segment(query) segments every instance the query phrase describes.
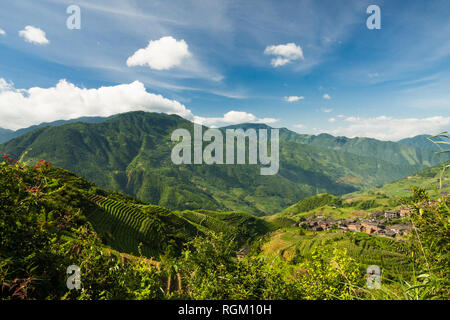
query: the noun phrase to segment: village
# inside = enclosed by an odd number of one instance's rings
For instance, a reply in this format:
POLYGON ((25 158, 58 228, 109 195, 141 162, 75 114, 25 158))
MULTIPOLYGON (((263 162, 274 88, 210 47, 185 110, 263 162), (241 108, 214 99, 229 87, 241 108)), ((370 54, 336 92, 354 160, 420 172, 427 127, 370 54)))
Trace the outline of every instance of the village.
POLYGON ((410 209, 407 207, 402 207, 397 210, 375 211, 369 213, 367 217, 363 218, 345 219, 340 220, 331 218, 327 218, 323 216, 309 217, 299 223, 294 224, 294 226, 318 232, 319 231, 334 229, 340 229, 353 232, 363 232, 368 234, 392 238, 400 237, 409 233, 412 227, 412 225, 408 223, 392 224, 393 220, 404 218, 410 209))

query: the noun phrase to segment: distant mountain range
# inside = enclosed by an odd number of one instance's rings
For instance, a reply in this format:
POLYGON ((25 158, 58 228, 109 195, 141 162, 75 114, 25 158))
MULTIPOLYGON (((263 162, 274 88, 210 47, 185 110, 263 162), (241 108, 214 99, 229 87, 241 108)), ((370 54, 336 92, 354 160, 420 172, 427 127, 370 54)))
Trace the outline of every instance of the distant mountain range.
MULTIPOLYGON (((406 138, 399 141, 397 142, 399 143, 410 146, 416 148, 420 148, 430 150, 435 152, 440 151, 438 146, 430 141, 429 138, 433 136, 430 135, 420 135, 410 138, 406 138)), ((434 141, 444 141, 444 139, 442 138, 433 138, 434 141)))
MULTIPOLYGON (((284 130, 280 135, 287 141, 292 141, 312 145, 330 148, 330 149, 346 151, 354 154, 368 156, 398 164, 404 164, 432 166, 440 162, 434 153, 440 149, 432 142, 427 139, 431 135, 421 135, 411 138, 404 139, 397 142, 387 141, 382 141, 371 138, 359 137, 355 138, 339 137, 335 137, 329 134, 309 135, 298 134, 292 131, 284 130)), ((442 161, 448 159, 444 154, 442 161)))
MULTIPOLYGON (((409 139, 406 143, 385 142, 373 139, 336 137, 324 134, 316 136, 301 135, 284 128, 280 130, 280 172, 273 176, 261 176, 257 165, 174 165, 169 157, 174 144, 169 140, 174 129, 184 128, 192 132, 193 123, 178 116, 143 112, 130 112, 110 118, 87 118, 43 124, 28 131, 0 146, 0 154, 8 153, 27 162, 31 162, 42 158, 85 177, 104 188, 126 192, 148 202, 179 210, 185 209, 240 210, 259 215, 273 214, 306 197, 325 192, 338 195, 386 183, 415 173, 438 162, 431 149, 414 147, 409 139)), ((243 124, 226 128, 271 128, 265 125, 243 124)))
POLYGON ((109 117, 82 117, 74 119, 68 120, 60 120, 52 122, 45 122, 38 125, 34 125, 29 127, 20 129, 15 131, 7 129, 0 128, 0 143, 4 143, 15 138, 32 131, 38 128, 49 126, 58 126, 66 124, 78 122, 91 123, 99 123, 107 120, 115 116, 109 117))

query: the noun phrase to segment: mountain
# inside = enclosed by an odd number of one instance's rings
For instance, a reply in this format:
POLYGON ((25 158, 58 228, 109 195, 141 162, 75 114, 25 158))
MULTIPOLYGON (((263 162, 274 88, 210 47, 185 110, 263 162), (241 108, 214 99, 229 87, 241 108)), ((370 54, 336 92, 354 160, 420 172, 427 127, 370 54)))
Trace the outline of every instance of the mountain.
MULTIPOLYGON (((92 183, 66 170, 53 166, 48 166, 42 161, 35 166, 22 167, 13 165, 7 166, 5 160, 0 159, 0 181, 3 187, 0 191, 2 222, 15 219, 13 226, 26 228, 24 223, 30 223, 28 219, 32 216, 37 218, 51 230, 58 233, 67 240, 76 238, 80 226, 93 229, 100 237, 103 245, 121 252, 138 255, 142 253, 146 257, 158 257, 169 250, 177 256, 184 245, 198 235, 204 235, 210 232, 223 233, 234 237, 241 246, 272 230, 271 224, 250 214, 239 212, 218 212, 201 210, 195 211, 172 211, 163 207, 141 202, 125 194, 103 190, 92 183), (41 212, 46 212, 45 217, 41 212)), ((2 229, 0 233, 9 241, 14 238, 7 236, 11 229, 2 229)), ((27 238, 22 232, 21 239, 27 238)), ((3 253, 9 253, 6 249, 3 253)))
POLYGON ((45 122, 38 125, 34 125, 29 127, 20 129, 15 131, 7 129, 0 128, 0 143, 4 143, 9 141, 24 134, 32 131, 38 128, 49 126, 58 126, 66 124, 78 122, 91 123, 101 123, 115 116, 111 116, 109 117, 82 117, 74 119, 66 120, 60 120, 52 122, 45 122))
POLYGON ((288 220, 291 224, 295 222, 294 218, 298 218, 304 216, 325 216, 337 218, 360 217, 366 216, 369 211, 383 211, 397 208, 406 202, 404 199, 411 197, 411 187, 424 189, 432 198, 437 198, 441 196, 448 196, 450 193, 450 172, 447 170, 443 171, 444 166, 450 166, 450 160, 448 162, 431 167, 421 171, 413 175, 391 182, 379 187, 352 193, 338 197, 328 194, 321 194, 306 198, 276 214, 268 217, 268 221, 279 223, 279 221, 288 220))
POLYGON ((280 168, 278 174, 271 176, 260 176, 260 165, 174 165, 170 159, 171 149, 176 143, 171 142, 171 134, 175 129, 182 128, 192 132, 194 124, 178 116, 143 112, 129 112, 98 123, 87 123, 79 122, 38 128, 0 146, 0 154, 9 154, 28 163, 44 158, 49 161, 93 181, 99 186, 128 193, 144 201, 174 209, 240 210, 258 215, 268 215, 279 211, 306 197, 320 193, 343 194, 395 180, 414 173, 426 167, 433 157, 425 152, 421 158, 414 158, 409 155, 421 153, 408 146, 396 147, 395 143, 385 144, 370 140, 372 144, 381 145, 393 156, 394 151, 389 151, 388 146, 406 152, 405 159, 411 157, 411 163, 407 161, 388 161, 374 156, 371 150, 366 157, 363 153, 364 148, 337 148, 301 143, 299 138, 284 129, 280 132, 280 168))
MULTIPOLYGON (((326 147, 330 149, 345 151, 357 155, 361 155, 390 162, 396 164, 404 164, 424 166, 432 166, 438 164, 439 160, 432 151, 436 151, 432 143, 424 138, 427 136, 418 136, 414 138, 401 140, 398 143, 390 141, 382 141, 371 138, 357 137, 358 138, 337 137, 327 134, 312 135, 298 134, 283 128, 280 132, 280 139, 316 146, 326 147)), ((444 160, 450 159, 450 157, 446 156, 444 160)))
POLYGON ((12 139, 15 137, 16 137, 15 132, 12 130, 0 128, 0 143, 3 143, 12 139))
MULTIPOLYGON (((431 151, 436 152, 440 151, 439 147, 428 139, 432 137, 431 135, 419 135, 411 138, 406 138, 398 141, 398 143, 416 148, 426 149, 431 151)), ((440 137, 437 137, 432 139, 435 141, 446 141, 445 139, 440 137)))
MULTIPOLYGON (((390 195, 392 197, 406 197, 410 195, 410 188, 412 187, 425 189, 432 198, 437 197, 437 191, 442 195, 450 195, 450 170, 448 169, 450 166, 450 160, 439 165, 428 168, 417 173, 392 182, 387 183, 379 188, 372 189, 372 193, 381 193, 390 195), (447 170, 443 170, 446 166, 447 170)), ((357 192, 362 194, 367 192, 357 192)))
MULTIPOLYGON (((0 163, 0 226, 0 260, 2 264, 2 289, 0 298, 7 299, 186 299, 199 298, 191 294, 192 288, 205 289, 206 279, 219 280, 207 285, 214 290, 208 298, 249 298, 260 299, 267 299, 266 292, 278 291, 280 285, 288 281, 282 291, 291 294, 280 298, 299 298, 302 291, 292 293, 291 288, 299 288, 299 277, 315 275, 301 283, 317 282, 317 274, 328 267, 331 258, 340 262, 339 268, 328 271, 332 282, 326 282, 327 288, 333 283, 346 283, 347 276, 337 279, 335 275, 343 273, 359 280, 363 286, 365 270, 370 265, 378 265, 391 280, 407 277, 413 268, 402 243, 361 233, 352 233, 339 230, 306 233, 297 227, 287 226, 280 229, 276 223, 241 212, 218 212, 206 210, 172 211, 160 206, 145 203, 124 194, 104 190, 68 171, 41 161, 33 165, 23 167, 4 158, 0 163), (68 290, 71 277, 66 274, 75 269, 81 270, 83 290, 68 290), (222 283, 227 280, 226 288, 243 288, 240 294, 233 292, 224 297, 215 295, 217 285, 222 283), (239 260, 238 248, 246 248, 247 256, 239 260), (313 270, 309 261, 321 263, 313 270), (348 272, 348 263, 355 268, 348 272), (18 281, 22 287, 14 286, 18 281), (20 291, 23 286, 27 291, 20 291)), ((328 195, 321 203, 328 203, 333 197, 328 195)), ((304 209, 317 205, 310 202, 304 209)), ((310 293, 306 290, 306 298, 311 298, 310 293)))

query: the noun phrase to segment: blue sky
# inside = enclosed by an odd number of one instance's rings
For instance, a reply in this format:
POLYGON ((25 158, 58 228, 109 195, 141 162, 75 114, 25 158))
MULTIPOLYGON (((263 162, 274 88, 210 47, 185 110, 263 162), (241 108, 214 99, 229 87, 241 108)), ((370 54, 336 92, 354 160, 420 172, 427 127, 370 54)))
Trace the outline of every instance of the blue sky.
POLYGON ((214 1, 124 1, 120 0, 98 1, 22 1, 3 0, 0 4, 0 127, 15 129, 45 121, 89 115, 107 115, 111 113, 133 110, 159 111, 178 114, 206 125, 219 126, 242 121, 266 122, 275 127, 286 127, 301 133, 328 132, 335 135, 368 136, 386 140, 393 140, 424 133, 435 133, 450 129, 450 2, 446 0, 422 1, 364 1, 309 0, 305 1, 214 1), (374 4, 381 8, 381 30, 369 30, 366 25, 367 7, 374 4), (68 5, 78 5, 81 10, 81 30, 71 30, 66 27, 68 5), (276 58, 287 59, 276 67, 273 62, 276 58), (287 51, 287 44, 291 44, 289 55, 273 54, 287 51), (140 57, 136 56, 139 49, 143 50, 140 57), (147 46, 153 41, 152 50, 147 46))

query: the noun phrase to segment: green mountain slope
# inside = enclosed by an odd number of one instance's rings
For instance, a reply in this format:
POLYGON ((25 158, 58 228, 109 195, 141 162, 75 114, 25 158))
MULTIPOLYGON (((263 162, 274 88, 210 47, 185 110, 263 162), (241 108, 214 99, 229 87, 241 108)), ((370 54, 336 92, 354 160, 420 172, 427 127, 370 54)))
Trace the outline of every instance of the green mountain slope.
POLYGON ((0 143, 3 143, 12 139, 15 137, 15 132, 12 130, 11 130, 0 128, 0 143))
POLYGON ((450 171, 448 168, 443 172, 442 170, 444 166, 450 166, 450 160, 442 164, 428 168, 416 174, 386 184, 378 188, 373 189, 372 193, 380 192, 381 193, 388 194, 395 197, 407 197, 410 192, 410 187, 422 188, 429 192, 434 198, 436 195, 436 190, 444 195, 450 194, 450 171))
MULTIPOLYGON (((429 135, 420 135, 410 138, 406 138, 398 141, 398 143, 416 148, 419 148, 428 150, 436 152, 440 151, 439 147, 428 139, 428 138, 432 137, 429 135)), ((436 137, 438 138, 433 138, 434 141, 445 141, 445 139, 441 137, 436 137)))
POLYGON ((260 215, 273 214, 303 198, 319 193, 345 194, 363 187, 378 185, 412 174, 425 167, 426 163, 391 162, 374 157, 361 155, 341 149, 337 150, 328 147, 309 145, 280 138, 280 170, 276 176, 260 176, 259 165, 174 165, 169 157, 174 144, 169 140, 174 129, 183 128, 192 131, 192 123, 176 115, 139 112, 130 112, 100 123, 73 123, 55 127, 45 127, 34 130, 0 146, 0 154, 8 153, 29 163, 44 158, 58 166, 65 168, 91 180, 101 187, 131 194, 142 200, 164 206, 170 209, 182 209, 238 210, 260 215))
POLYGON ((340 198, 329 194, 321 194, 315 196, 309 197, 301 200, 295 204, 282 211, 279 215, 292 215, 301 213, 305 212, 327 205, 331 206, 340 205, 342 201, 340 198))
POLYGON ((21 168, 19 165, 9 164, 0 159, 0 170, 2 187, 0 191, 0 214, 11 219, 15 219, 12 208, 18 209, 23 216, 27 211, 41 213, 39 220, 51 229, 62 232, 61 236, 71 238, 78 226, 91 227, 85 224, 89 222, 93 229, 100 237, 104 245, 120 252, 137 255, 141 253, 147 257, 158 257, 168 251, 172 254, 178 254, 186 243, 197 236, 212 232, 221 233, 234 237, 241 246, 272 230, 271 224, 252 215, 240 212, 189 211, 171 211, 163 207, 141 202, 125 194, 106 191, 64 169, 52 166, 41 165, 21 168), (25 203, 30 203, 29 207, 23 208, 25 203))
POLYGON ((397 143, 389 141, 381 141, 370 138, 359 138, 335 137, 329 134, 309 135, 301 135, 283 128, 280 134, 280 139, 302 143, 310 145, 325 147, 335 150, 340 150, 355 154, 382 160, 392 163, 401 165, 406 164, 424 166, 430 166, 438 164, 439 160, 435 156, 433 151, 438 151, 434 148, 432 143, 422 136, 402 140, 397 143))
POLYGON ((328 194, 321 194, 306 198, 274 215, 268 217, 268 221, 279 223, 284 219, 288 219, 290 225, 303 216, 325 216, 337 218, 361 217, 372 211, 380 211, 392 209, 400 207, 404 199, 408 199, 411 195, 411 187, 425 189, 432 198, 438 198, 438 192, 440 196, 445 196, 450 194, 450 171, 446 170, 443 174, 442 167, 450 165, 450 161, 445 163, 426 169, 414 175, 409 176, 384 185, 383 186, 355 192, 338 197, 328 194))
POLYGON ((111 118, 115 116, 109 117, 82 117, 74 119, 68 120, 60 120, 52 122, 47 122, 25 128, 20 129, 15 131, 6 129, 0 128, 0 143, 4 143, 21 136, 38 128, 49 126, 58 126, 66 124, 78 122, 91 123, 99 123, 111 118))

